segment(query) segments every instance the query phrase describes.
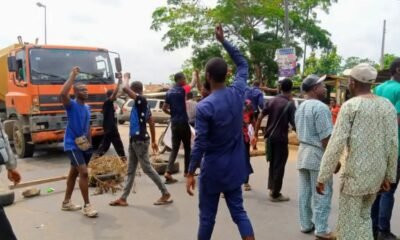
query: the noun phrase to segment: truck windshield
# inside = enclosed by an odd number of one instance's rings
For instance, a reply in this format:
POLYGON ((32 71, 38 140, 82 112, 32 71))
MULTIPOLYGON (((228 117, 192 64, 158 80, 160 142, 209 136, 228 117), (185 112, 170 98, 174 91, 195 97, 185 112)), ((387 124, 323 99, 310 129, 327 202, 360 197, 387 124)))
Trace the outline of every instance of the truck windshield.
POLYGON ((30 60, 31 80, 32 84, 63 84, 68 78, 72 67, 76 66, 80 67, 81 72, 75 81, 82 81, 91 84, 114 84, 114 79, 113 72, 108 53, 104 51, 76 50, 64 49, 46 49, 39 48, 30 50, 30 60))

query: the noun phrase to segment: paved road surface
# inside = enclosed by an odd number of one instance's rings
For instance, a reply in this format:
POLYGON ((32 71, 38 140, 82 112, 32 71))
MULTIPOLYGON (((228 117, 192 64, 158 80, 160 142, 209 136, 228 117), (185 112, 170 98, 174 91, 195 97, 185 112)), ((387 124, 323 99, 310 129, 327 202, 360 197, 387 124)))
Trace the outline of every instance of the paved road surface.
MULTIPOLYGON (((91 201, 99 211, 99 217, 95 219, 88 219, 79 212, 61 212, 60 207, 64 195, 65 181, 38 186, 42 191, 43 195, 32 199, 22 199, 21 194, 22 190, 17 190, 17 200, 15 204, 5 209, 19 239, 26 240, 38 239, 45 240, 88 240, 93 239, 100 240, 123 239, 164 240, 188 240, 195 239, 198 221, 198 206, 197 196, 189 197, 185 191, 185 183, 181 172, 175 176, 179 179, 179 183, 168 187, 174 198, 174 203, 169 206, 156 207, 151 204, 160 196, 158 190, 147 176, 138 177, 136 194, 132 194, 129 199, 130 206, 125 208, 108 207, 108 203, 119 195, 108 194, 91 197, 91 201), (51 187, 56 191, 47 195, 46 189, 51 187)), ((263 157, 252 158, 252 163, 255 171, 250 180, 253 190, 244 194, 246 208, 253 224, 257 239, 281 240, 279 239, 300 240, 313 239, 313 236, 300 233, 297 220, 298 216, 297 203, 297 173, 295 169, 295 162, 297 151, 297 147, 291 147, 289 160, 284 181, 283 193, 289 195, 292 200, 286 203, 272 203, 267 200, 266 189, 267 165, 263 157)), ((42 150, 36 154, 34 158, 19 160, 19 167, 25 181, 66 174, 70 163, 60 147, 42 150)), ((240 239, 236 226, 232 222, 224 200, 221 199, 216 226, 214 232, 213 239, 220 240, 231 240, 240 239)), ((394 212, 393 228, 400 235, 400 202, 397 202, 394 212)), ((336 183, 332 213, 330 219, 331 224, 334 228, 337 215, 338 192, 336 183)), ((78 204, 82 204, 80 193, 77 187, 73 196, 73 201, 78 204)), ((127 124, 120 128, 123 141, 127 143, 127 124)), ((4 186, 5 180, 4 171, 0 179, 4 186)), ((178 158, 182 162, 182 155, 178 158)), ((163 129, 159 128, 158 133, 163 129)))

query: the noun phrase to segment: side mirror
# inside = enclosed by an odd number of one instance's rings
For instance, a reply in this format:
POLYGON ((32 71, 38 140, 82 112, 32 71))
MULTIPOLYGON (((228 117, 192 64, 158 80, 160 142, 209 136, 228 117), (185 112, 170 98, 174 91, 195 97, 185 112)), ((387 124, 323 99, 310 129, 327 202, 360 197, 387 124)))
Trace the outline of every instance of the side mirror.
POLYGON ((116 59, 115 57, 115 64, 117 72, 121 72, 122 71, 122 67, 121 60, 118 56, 116 59))
POLYGON ((14 56, 9 56, 8 59, 8 71, 11 72, 16 72, 18 71, 18 67, 16 57, 14 56))

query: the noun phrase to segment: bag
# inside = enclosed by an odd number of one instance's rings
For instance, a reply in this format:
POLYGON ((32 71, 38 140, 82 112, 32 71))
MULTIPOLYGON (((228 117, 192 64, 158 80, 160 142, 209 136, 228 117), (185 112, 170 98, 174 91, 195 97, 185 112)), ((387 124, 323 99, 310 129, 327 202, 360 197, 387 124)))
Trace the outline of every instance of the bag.
POLYGON ((279 117, 273 129, 272 130, 270 135, 267 140, 266 146, 266 150, 267 162, 270 162, 272 159, 272 152, 271 139, 273 135, 274 134, 276 129, 282 118, 286 113, 289 108, 290 104, 291 106, 291 101, 289 101, 286 105, 283 111, 279 117))
MULTIPOLYGON (((79 137, 76 137, 74 141, 78 148, 82 151, 87 151, 92 147, 91 144, 88 139, 85 135, 83 135, 79 137)), ((86 113, 85 123, 84 121, 83 129, 87 125, 89 120, 89 116, 86 113)), ((77 136, 78 136, 75 131, 71 128, 70 128, 74 135, 77 136)))
POLYGON ((75 138, 75 142, 78 148, 83 151, 88 151, 91 147, 91 145, 87 137, 85 136, 80 136, 82 137, 75 138))

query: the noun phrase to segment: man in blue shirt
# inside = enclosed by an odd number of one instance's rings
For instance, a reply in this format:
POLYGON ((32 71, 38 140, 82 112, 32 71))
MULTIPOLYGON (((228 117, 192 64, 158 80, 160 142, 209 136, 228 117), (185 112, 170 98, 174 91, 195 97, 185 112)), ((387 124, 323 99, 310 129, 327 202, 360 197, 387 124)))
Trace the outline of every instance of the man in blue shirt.
POLYGON ((174 87, 167 92, 165 104, 163 106, 163 111, 171 116, 172 144, 172 150, 169 159, 169 161, 165 175, 166 181, 167 184, 174 183, 178 181, 172 177, 171 173, 178 154, 179 149, 182 141, 184 148, 184 157, 185 161, 184 172, 185 176, 187 175, 190 157, 191 145, 191 132, 187 113, 186 108, 186 95, 185 91, 183 87, 186 83, 185 75, 182 73, 177 73, 174 78, 176 83, 174 87))
POLYGON ((65 82, 60 95, 62 102, 66 110, 68 121, 64 139, 64 149, 71 161, 71 166, 67 181, 67 187, 64 200, 62 204, 62 210, 67 211, 76 211, 81 209, 82 207, 78 205, 74 205, 70 200, 74 189, 76 180, 79 174, 79 185, 84 202, 83 212, 85 216, 92 217, 96 217, 98 213, 92 207, 89 201, 88 184, 88 171, 87 166, 92 154, 92 150, 82 151, 77 145, 75 141, 78 138, 86 137, 90 143, 91 139, 90 128, 90 107, 84 103, 88 97, 88 93, 86 85, 82 83, 74 83, 80 71, 78 67, 74 67, 71 72, 69 79, 65 82), (69 93, 73 85, 75 100, 71 100, 69 93))
POLYGON ((315 230, 316 239, 335 239, 328 225, 328 220, 331 208, 332 190, 333 181, 331 177, 325 184, 325 194, 321 196, 316 192, 316 188, 319 171, 323 155, 333 129, 332 117, 328 106, 322 102, 326 96, 326 89, 323 83, 325 77, 321 78, 315 75, 310 75, 303 80, 302 85, 302 90, 307 94, 307 100, 300 105, 295 115, 295 121, 297 133, 300 144, 298 152, 297 168, 299 172, 299 211, 301 231, 304 233, 310 233, 315 230))
POLYGON ((157 186, 162 194, 161 198, 156 201, 153 205, 163 205, 172 203, 171 196, 156 171, 152 167, 149 158, 149 153, 150 137, 147 131, 147 123, 149 123, 151 138, 151 145, 154 152, 158 151, 158 147, 156 143, 155 130, 155 125, 151 115, 150 109, 146 98, 142 96, 143 90, 143 84, 138 81, 132 83, 131 87, 129 87, 129 78, 125 78, 126 83, 125 84, 124 91, 130 98, 134 99, 135 102, 130 115, 130 130, 129 161, 127 179, 123 194, 120 198, 110 203, 111 206, 128 206, 127 199, 131 191, 134 181, 137 167, 139 162, 145 174, 150 177, 157 186))
POLYGON ((257 119, 260 112, 264 107, 264 94, 260 89, 260 82, 258 81, 254 81, 253 83, 253 87, 251 88, 247 88, 245 94, 245 99, 247 99, 251 101, 254 111, 254 115, 255 119, 257 119))
POLYGON ((223 28, 219 25, 216 29, 216 39, 222 43, 236 65, 237 69, 234 83, 229 87, 224 86, 227 73, 227 64, 222 58, 213 58, 206 64, 206 79, 210 84, 212 93, 198 104, 196 115, 196 137, 191 156, 186 188, 189 195, 193 195, 192 191, 195 187, 194 172, 201 161, 201 171, 199 179, 199 194, 200 224, 198 232, 198 240, 211 240, 221 192, 223 193, 233 220, 238 226, 242 238, 246 240, 254 240, 254 234, 251 223, 243 206, 243 200, 241 187, 250 173, 250 168, 246 160, 242 129, 243 123, 243 116, 244 94, 247 83, 248 73, 248 63, 242 54, 228 42, 224 40, 223 28))
MULTIPOLYGON (((260 111, 262 111, 264 107, 264 93, 261 91, 260 86, 260 82, 258 81, 254 81, 253 83, 253 87, 251 88, 247 88, 245 92, 245 99, 247 99, 251 101, 253 108, 254 111, 253 116, 251 120, 251 124, 255 127, 260 111)), ((254 145, 252 149, 257 150, 257 145, 254 145)))

